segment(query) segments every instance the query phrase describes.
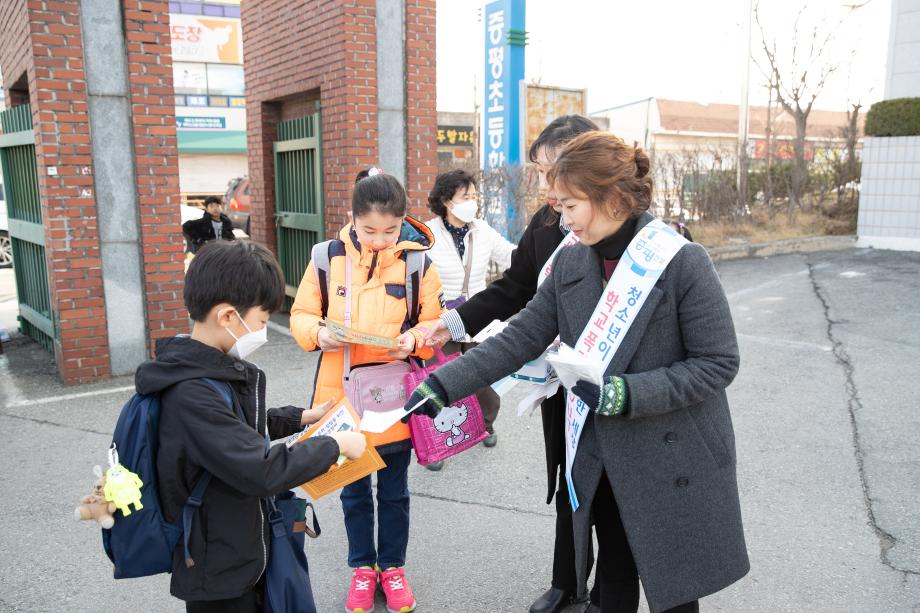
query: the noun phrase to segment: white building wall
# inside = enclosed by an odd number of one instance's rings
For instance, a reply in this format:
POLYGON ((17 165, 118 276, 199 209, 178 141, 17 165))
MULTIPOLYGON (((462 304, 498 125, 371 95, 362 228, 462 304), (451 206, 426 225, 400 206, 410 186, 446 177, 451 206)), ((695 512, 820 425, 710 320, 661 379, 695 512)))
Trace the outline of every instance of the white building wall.
POLYGON ((179 154, 179 161, 180 191, 184 194, 204 194, 223 195, 230 179, 248 174, 247 167, 247 156, 244 152, 240 154, 179 154))
MULTIPOLYGON (((888 249, 920 251, 920 136, 904 137, 868 137, 864 139, 858 222, 857 226, 858 246, 888 249)), ((893 0, 886 85, 886 99, 920 96, 920 0, 893 0)))
POLYGON ((867 137, 864 141, 861 186, 858 221, 858 246, 890 249, 920 251, 920 136, 907 137, 867 137))
POLYGON ((654 98, 596 112, 590 114, 606 117, 609 123, 608 130, 630 144, 637 141, 644 149, 649 149, 652 144, 650 136, 660 129, 660 117, 655 99, 654 98))
POLYGON ((885 91, 885 99, 890 99, 920 96, 920 0, 892 0, 892 12, 890 30, 888 60, 885 91))

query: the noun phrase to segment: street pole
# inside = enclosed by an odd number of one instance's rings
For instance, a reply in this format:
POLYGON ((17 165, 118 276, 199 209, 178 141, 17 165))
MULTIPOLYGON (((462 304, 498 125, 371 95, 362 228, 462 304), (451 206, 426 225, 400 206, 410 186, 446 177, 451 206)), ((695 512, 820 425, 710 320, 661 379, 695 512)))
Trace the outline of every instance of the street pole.
POLYGON ((739 210, 743 214, 746 210, 748 199, 748 157, 747 153, 748 145, 749 117, 749 93, 752 21, 752 6, 753 0, 748 0, 744 20, 746 45, 745 49, 741 98, 739 106, 737 173, 737 187, 739 210))

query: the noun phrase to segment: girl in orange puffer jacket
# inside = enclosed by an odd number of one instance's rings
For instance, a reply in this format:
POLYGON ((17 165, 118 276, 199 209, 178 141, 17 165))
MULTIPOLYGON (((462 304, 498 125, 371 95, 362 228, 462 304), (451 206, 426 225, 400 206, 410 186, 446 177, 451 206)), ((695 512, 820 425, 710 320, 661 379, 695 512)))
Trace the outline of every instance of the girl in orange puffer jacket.
MULTIPOLYGON (((344 321, 346 265, 351 265, 351 327, 375 335, 397 338, 399 348, 391 351, 366 345, 351 345, 350 352, 352 366, 406 359, 411 355, 428 360, 434 351, 419 342, 423 330, 436 322, 443 310, 443 296, 439 274, 426 255, 419 288, 419 324, 410 325, 405 284, 407 251, 431 249, 434 239, 426 225, 407 216, 407 194, 397 179, 373 169, 371 175, 356 182, 352 199, 352 223, 343 228, 329 249, 328 318, 344 321)), ((414 610, 415 602, 403 571, 408 540, 409 518, 409 497, 407 475, 411 449, 408 426, 399 422, 380 435, 367 433, 368 443, 375 446, 388 466, 377 473, 377 523, 375 517, 370 476, 344 487, 341 496, 349 545, 348 562, 353 575, 346 603, 346 611, 367 613, 373 609, 374 592, 378 582, 382 585, 389 610, 403 613, 414 610), (378 540, 375 546, 375 523, 378 540)), ((291 311, 291 331, 298 344, 307 351, 322 350, 315 388, 314 404, 343 397, 344 346, 321 324, 323 301, 315 267, 311 261, 303 277, 291 311)))

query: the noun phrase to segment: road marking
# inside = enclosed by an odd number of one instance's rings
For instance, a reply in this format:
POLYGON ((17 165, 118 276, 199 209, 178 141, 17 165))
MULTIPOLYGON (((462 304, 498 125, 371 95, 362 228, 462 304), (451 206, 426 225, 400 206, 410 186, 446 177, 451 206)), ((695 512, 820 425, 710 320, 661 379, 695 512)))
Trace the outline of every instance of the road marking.
POLYGON ((809 349, 816 349, 824 352, 828 352, 832 351, 832 347, 827 345, 798 341, 789 340, 772 337, 768 337, 737 333, 738 338, 775 346, 809 349))
POLYGON ((730 300, 739 298, 758 291, 780 285, 787 279, 808 275, 808 270, 804 269, 793 273, 785 273, 768 280, 749 287, 733 291, 726 294, 730 300))
POLYGON ((29 405, 53 403, 88 397, 131 391, 135 391, 135 385, 112 388, 108 388, 49 397, 31 399, 27 398, 23 398, 21 393, 17 394, 21 399, 6 404, 4 408, 14 408, 29 405))
POLYGON ((839 276, 846 278, 854 278, 864 276, 867 273, 855 271, 846 271, 839 274, 839 276))
POLYGON ((267 323, 267 327, 276 332, 280 333, 289 337, 293 337, 289 329, 273 321, 269 320, 267 323))

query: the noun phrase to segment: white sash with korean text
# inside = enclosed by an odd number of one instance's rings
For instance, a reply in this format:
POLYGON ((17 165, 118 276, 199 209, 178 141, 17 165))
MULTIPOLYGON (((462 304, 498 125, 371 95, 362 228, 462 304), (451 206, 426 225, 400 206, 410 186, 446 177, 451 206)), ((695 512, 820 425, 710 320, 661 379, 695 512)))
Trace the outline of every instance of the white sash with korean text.
MULTIPOLYGON (((554 377, 540 381, 538 376, 536 381, 531 375, 543 373, 550 374, 546 359, 547 353, 555 344, 555 342, 542 354, 508 377, 512 380, 522 380, 530 382, 535 386, 518 405, 517 410, 518 416, 531 415, 545 399, 551 397, 558 391, 559 383, 554 377)), ((579 238, 572 232, 568 232, 560 243, 547 260, 538 273, 537 285, 538 289, 549 277, 552 272, 555 259, 562 249, 579 242, 579 238)))
POLYGON ((552 271, 554 261, 559 252, 566 247, 578 243, 579 239, 573 232, 569 232, 564 238, 551 255, 541 269, 538 275, 537 288, 548 278, 552 271))
MULTIPOLYGON (((603 365, 603 373, 608 367, 651 290, 673 257, 687 241, 667 225, 659 220, 654 220, 639 231, 630 243, 615 269, 585 329, 580 336, 574 348, 579 353, 603 365)), ((566 478, 572 509, 577 510, 579 506, 572 477, 572 468, 581 434, 590 409, 579 397, 569 391, 566 400, 565 435, 566 453, 566 478)))

